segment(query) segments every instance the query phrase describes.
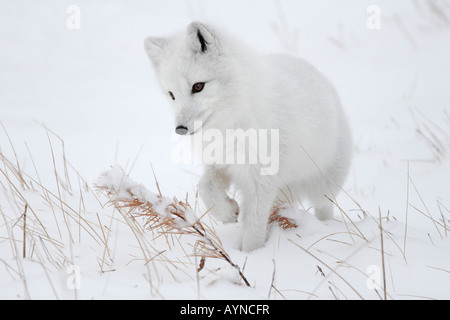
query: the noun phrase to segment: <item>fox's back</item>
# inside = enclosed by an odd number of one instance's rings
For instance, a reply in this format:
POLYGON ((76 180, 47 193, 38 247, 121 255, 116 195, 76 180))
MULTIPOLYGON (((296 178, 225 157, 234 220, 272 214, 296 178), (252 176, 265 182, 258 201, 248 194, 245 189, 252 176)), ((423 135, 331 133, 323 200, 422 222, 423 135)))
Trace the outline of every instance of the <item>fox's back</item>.
MULTIPOLYGON (((320 103, 328 105, 338 102, 334 89, 330 82, 316 68, 306 61, 300 58, 295 57, 288 55, 276 54, 274 55, 268 55, 264 57, 267 69, 271 71, 267 72, 272 78, 271 82, 279 91, 287 96, 292 97, 296 100, 294 104, 298 103, 305 106, 320 103)), ((321 111, 315 107, 314 111, 321 111)))
POLYGON ((280 132, 280 149, 284 159, 279 159, 288 163, 285 168, 298 168, 304 172, 309 170, 314 173, 317 165, 323 168, 329 166, 340 151, 338 138, 342 127, 348 125, 344 121, 343 111, 338 97, 331 83, 315 68, 310 64, 302 59, 286 55, 268 55, 263 58, 266 72, 264 76, 268 93, 267 97, 279 124, 280 132))

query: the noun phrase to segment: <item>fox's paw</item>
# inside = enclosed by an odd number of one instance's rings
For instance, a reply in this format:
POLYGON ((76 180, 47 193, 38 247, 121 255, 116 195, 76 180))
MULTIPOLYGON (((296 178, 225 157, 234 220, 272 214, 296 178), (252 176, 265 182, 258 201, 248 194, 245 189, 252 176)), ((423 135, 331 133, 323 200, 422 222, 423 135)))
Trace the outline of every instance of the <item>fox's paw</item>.
POLYGON ((217 220, 224 223, 233 223, 237 222, 237 218, 239 214, 239 206, 237 202, 233 199, 227 197, 227 200, 219 204, 218 203, 211 209, 210 214, 217 220))
POLYGON ((233 222, 237 222, 237 220, 239 213, 239 205, 236 200, 229 198, 228 197, 228 202, 229 202, 231 206, 230 214, 231 218, 232 216, 233 222))
POLYGON ((249 234, 251 233, 244 233, 242 237, 241 247, 241 251, 246 252, 251 252, 264 246, 264 245, 266 241, 266 235, 263 233, 249 234))

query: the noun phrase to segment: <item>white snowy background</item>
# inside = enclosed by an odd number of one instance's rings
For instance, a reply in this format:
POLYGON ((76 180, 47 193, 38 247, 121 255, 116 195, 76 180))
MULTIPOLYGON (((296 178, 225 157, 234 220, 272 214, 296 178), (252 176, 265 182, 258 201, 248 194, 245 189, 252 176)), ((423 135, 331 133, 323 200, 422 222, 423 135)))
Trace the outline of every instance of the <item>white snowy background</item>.
POLYGON ((450 45, 450 2, 437 0, 243 1, 184 1, 0 0, 0 243, 0 299, 385 299, 450 299, 450 45), (318 222, 311 213, 299 208, 292 208, 283 213, 297 221, 298 229, 286 231, 274 226, 266 246, 249 254, 238 251, 239 224, 221 225, 205 216, 204 222, 214 228, 234 262, 241 267, 252 288, 246 287, 223 260, 207 259, 204 269, 197 273, 199 261, 191 255, 193 242, 188 236, 174 237, 170 241, 155 239, 151 231, 137 232, 144 220, 130 220, 106 204, 108 199, 93 189, 93 183, 100 174, 115 164, 122 166, 134 180, 156 193, 152 165, 164 196, 194 200, 201 167, 174 163, 171 152, 181 143, 174 135, 173 118, 167 99, 159 90, 150 64, 143 49, 143 39, 150 35, 162 36, 183 30, 193 19, 226 27, 261 53, 285 52, 305 58, 330 78, 339 92, 351 123, 354 137, 354 162, 343 192, 338 197, 334 221, 318 222), (366 23, 373 13, 366 10, 372 5, 380 7, 381 29, 370 30, 366 23), (67 27, 71 4, 80 8, 80 28, 74 30, 67 27))

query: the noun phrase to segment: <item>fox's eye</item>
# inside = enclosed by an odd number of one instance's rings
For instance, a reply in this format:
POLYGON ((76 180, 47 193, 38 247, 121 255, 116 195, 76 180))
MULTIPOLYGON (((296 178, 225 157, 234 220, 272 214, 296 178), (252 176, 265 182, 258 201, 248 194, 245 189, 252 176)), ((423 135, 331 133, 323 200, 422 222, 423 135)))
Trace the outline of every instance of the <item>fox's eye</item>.
POLYGON ((200 83, 195 83, 192 88, 192 93, 197 93, 201 92, 204 88, 205 84, 204 82, 198 82, 200 83))
POLYGON ((169 91, 170 92, 168 92, 172 100, 175 100, 175 97, 173 93, 169 91))

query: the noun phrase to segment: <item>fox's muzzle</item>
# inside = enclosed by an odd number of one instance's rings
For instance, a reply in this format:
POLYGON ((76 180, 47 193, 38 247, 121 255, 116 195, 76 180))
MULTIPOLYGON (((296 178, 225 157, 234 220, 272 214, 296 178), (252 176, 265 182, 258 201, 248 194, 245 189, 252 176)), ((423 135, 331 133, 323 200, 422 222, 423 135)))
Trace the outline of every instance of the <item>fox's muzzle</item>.
POLYGON ((179 135, 186 135, 188 132, 189 131, 187 127, 183 126, 178 126, 175 131, 177 131, 175 132, 179 135))

